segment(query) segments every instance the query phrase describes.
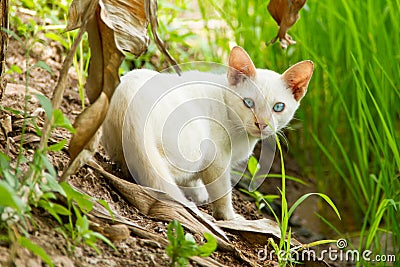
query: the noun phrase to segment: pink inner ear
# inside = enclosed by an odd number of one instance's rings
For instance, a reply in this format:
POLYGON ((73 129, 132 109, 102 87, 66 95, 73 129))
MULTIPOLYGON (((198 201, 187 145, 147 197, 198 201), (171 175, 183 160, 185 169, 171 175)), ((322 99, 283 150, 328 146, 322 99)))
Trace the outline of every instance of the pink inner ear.
POLYGON ((310 80, 312 76, 314 66, 312 62, 308 60, 297 63, 284 72, 282 76, 284 80, 292 91, 296 101, 300 101, 304 96, 307 90, 308 85, 310 80))
POLYGON ((230 55, 229 62, 228 79, 230 84, 232 85, 236 85, 241 79, 240 80, 240 75, 244 75, 248 77, 253 78, 256 74, 256 69, 251 59, 247 53, 244 49, 238 46, 235 46, 232 50, 230 55))

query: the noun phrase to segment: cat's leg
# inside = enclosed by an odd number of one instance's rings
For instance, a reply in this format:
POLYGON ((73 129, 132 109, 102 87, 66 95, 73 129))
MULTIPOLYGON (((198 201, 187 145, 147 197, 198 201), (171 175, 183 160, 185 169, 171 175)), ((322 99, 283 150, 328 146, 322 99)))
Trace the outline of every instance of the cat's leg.
POLYGON ((193 179, 195 180, 190 180, 190 181, 183 184, 180 184, 180 187, 183 191, 186 197, 192 201, 199 205, 206 203, 208 199, 208 193, 203 183, 200 179, 193 179))
POLYGON ((233 208, 232 201, 232 190, 230 178, 230 167, 228 162, 221 160, 220 161, 216 160, 212 165, 202 172, 202 179, 206 187, 207 191, 209 195, 209 200, 212 201, 213 217, 216 219, 228 220, 232 220, 239 217, 235 212, 233 208))
POLYGON ((150 172, 148 168, 143 169, 137 172, 137 177, 134 178, 142 185, 146 186, 160 190, 166 193, 171 197, 176 200, 186 205, 194 206, 185 196, 168 171, 164 166, 153 166, 154 161, 151 165, 153 169, 150 172))
POLYGON ((147 148, 141 147, 138 143, 131 142, 129 139, 129 143, 133 149, 125 150, 126 165, 135 180, 138 184, 160 190, 166 193, 174 199, 188 206, 195 206, 194 204, 187 200, 185 196, 176 183, 173 177, 170 173, 166 164, 159 153, 155 145, 149 142, 147 148))

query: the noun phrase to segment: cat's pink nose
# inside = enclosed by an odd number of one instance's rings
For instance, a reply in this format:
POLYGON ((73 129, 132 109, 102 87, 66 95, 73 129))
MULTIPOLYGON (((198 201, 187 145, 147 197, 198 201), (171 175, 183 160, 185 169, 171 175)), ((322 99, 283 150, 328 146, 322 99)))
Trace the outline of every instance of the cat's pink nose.
POLYGON ((255 122, 255 124, 261 131, 267 127, 267 125, 268 124, 264 123, 255 122))

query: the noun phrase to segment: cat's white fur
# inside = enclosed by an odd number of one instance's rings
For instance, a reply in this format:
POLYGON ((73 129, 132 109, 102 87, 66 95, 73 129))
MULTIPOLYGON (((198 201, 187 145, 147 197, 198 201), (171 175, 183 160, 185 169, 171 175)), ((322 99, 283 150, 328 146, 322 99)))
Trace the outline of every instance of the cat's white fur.
POLYGON ((235 47, 231 52, 228 75, 221 75, 194 71, 184 72, 181 77, 174 74, 162 74, 148 70, 134 70, 123 77, 112 98, 107 116, 103 125, 103 133, 102 142, 111 159, 119 163, 124 170, 130 170, 134 177, 140 184, 162 190, 181 201, 187 201, 184 195, 177 185, 185 187, 193 199, 199 203, 208 199, 213 201, 213 216, 217 219, 234 219, 236 215, 232 206, 230 172, 235 165, 248 159, 257 141, 276 132, 286 126, 292 118, 299 105, 299 101, 304 95, 313 70, 312 62, 304 61, 291 67, 282 75, 269 70, 256 69, 246 52, 241 47, 235 47), (272 107, 279 102, 285 103, 285 109, 281 112, 275 112, 272 107), (243 98, 250 98, 256 103, 252 110, 243 103, 243 98))

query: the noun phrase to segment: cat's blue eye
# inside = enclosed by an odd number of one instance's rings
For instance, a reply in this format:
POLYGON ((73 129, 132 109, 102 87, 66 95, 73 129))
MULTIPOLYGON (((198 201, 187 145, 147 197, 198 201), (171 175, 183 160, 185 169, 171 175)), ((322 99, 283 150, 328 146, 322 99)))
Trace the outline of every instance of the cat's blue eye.
POLYGON ((273 110, 276 112, 282 112, 285 108, 285 104, 281 102, 276 103, 273 107, 273 110))
POLYGON ((254 102, 252 99, 248 98, 244 98, 243 100, 243 104, 244 103, 246 107, 250 108, 254 108, 255 103, 254 102))

